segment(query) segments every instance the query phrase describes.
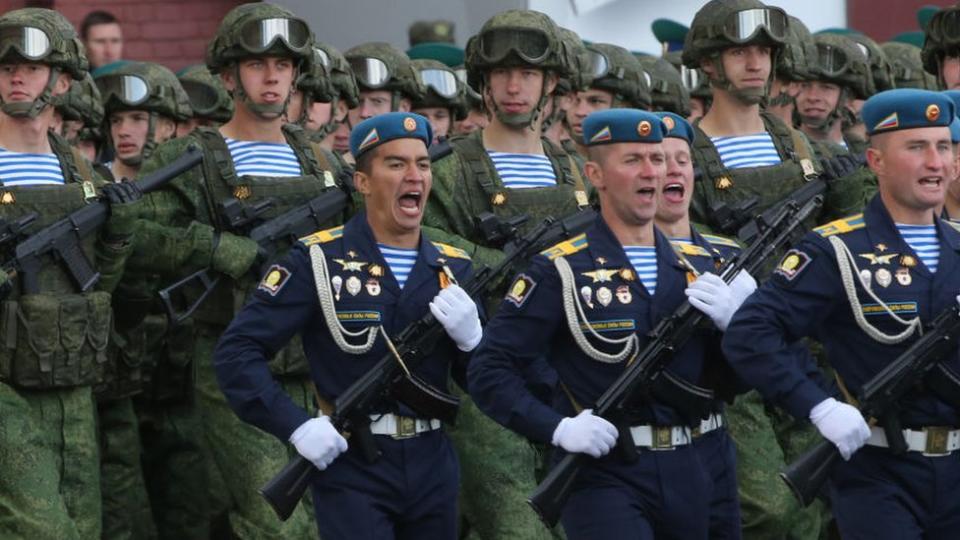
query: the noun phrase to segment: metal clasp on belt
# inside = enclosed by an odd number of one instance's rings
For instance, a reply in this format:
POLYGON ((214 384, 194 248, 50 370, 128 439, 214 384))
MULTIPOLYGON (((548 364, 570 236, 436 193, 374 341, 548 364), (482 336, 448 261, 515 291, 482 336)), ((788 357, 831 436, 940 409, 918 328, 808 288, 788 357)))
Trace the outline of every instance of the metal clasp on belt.
POLYGON ((922 430, 926 433, 925 446, 923 452, 923 456, 945 456, 951 453, 948 449, 948 441, 951 428, 942 426, 935 426, 933 427, 927 427, 922 430))
POLYGON ((417 423, 416 418, 397 415, 396 433, 390 436, 398 440, 411 438, 417 436, 417 423))
POLYGON ((673 441, 673 430, 672 426, 651 426, 652 433, 651 450, 674 450, 675 448, 673 441))

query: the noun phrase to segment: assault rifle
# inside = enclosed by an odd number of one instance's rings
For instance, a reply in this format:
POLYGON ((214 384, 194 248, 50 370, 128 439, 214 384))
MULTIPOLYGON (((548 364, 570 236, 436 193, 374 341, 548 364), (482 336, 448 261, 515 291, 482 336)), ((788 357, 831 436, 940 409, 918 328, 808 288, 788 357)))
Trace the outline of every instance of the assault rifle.
MULTIPOLYGON (((381 455, 370 429, 370 414, 377 411, 373 408, 386 398, 393 398, 405 404, 422 417, 438 418, 450 424, 454 421, 459 403, 457 399, 429 386, 410 371, 433 349, 437 340, 445 334, 442 325, 429 313, 421 319, 412 323, 386 344, 390 350, 375 366, 337 397, 329 414, 332 425, 342 433, 347 434, 368 461, 373 462, 381 455)), ((585 231, 596 220, 596 212, 586 209, 559 221, 549 218, 527 234, 511 242, 512 249, 505 251, 506 257, 494 267, 485 267, 476 272, 463 288, 474 299, 485 299, 490 289, 498 284, 502 274, 512 270, 516 262, 526 260, 551 246, 585 231)), ((300 455, 289 462, 277 475, 261 488, 260 492, 282 520, 289 518, 309 484, 314 468, 312 463, 300 455)))
MULTIPOLYGON (((882 425, 892 453, 899 454, 908 450, 898 416, 899 403, 904 395, 926 379, 929 388, 955 406, 960 407, 960 382, 951 370, 940 364, 940 360, 951 354, 956 354, 958 347, 957 339, 960 334, 960 314, 957 306, 953 305, 939 314, 926 332, 896 359, 863 385, 857 399, 859 409, 863 416, 882 425), (950 384, 952 388, 945 392, 938 392, 937 387, 946 383, 950 384)), ((809 505, 819 493, 840 453, 832 442, 824 440, 788 466, 779 474, 804 506, 809 505)))
MULTIPOLYGON (((257 242, 259 249, 258 261, 271 260, 283 246, 292 244, 302 237, 317 231, 347 207, 352 189, 352 181, 344 175, 341 179, 341 187, 328 189, 313 199, 278 216, 251 227, 273 203, 270 198, 250 207, 234 199, 220 204, 220 213, 225 229, 236 234, 241 234, 257 242)), ((172 325, 180 324, 192 315, 220 283, 223 276, 209 267, 185 277, 158 292, 172 325), (185 288, 195 284, 200 291, 184 309, 177 309, 175 300, 185 288)))
MULTIPOLYGON (((36 293, 39 289, 38 279, 44 263, 52 259, 63 263, 80 292, 85 292, 94 286, 100 278, 100 273, 96 271, 83 250, 82 240, 96 231, 108 220, 110 213, 110 204, 104 197, 77 210, 20 241, 17 245, 12 256, 2 265, 8 274, 21 276, 24 293, 36 293)), ((157 190, 184 172, 201 163, 204 154, 197 148, 191 147, 175 161, 134 182, 141 192, 147 193, 157 190)), ((4 232, 20 234, 32 220, 29 214, 12 224, 13 228, 4 232)))
MULTIPOLYGON (((628 424, 626 408, 631 398, 653 390, 656 384, 670 383, 675 385, 679 382, 697 391, 695 397, 701 399, 708 397, 711 392, 673 378, 666 369, 675 351, 679 350, 691 338, 706 316, 685 301, 674 313, 660 321, 648 335, 650 339, 646 346, 634 354, 621 374, 599 398, 593 408, 594 414, 610 421, 616 426, 628 424)), ((766 260, 780 251, 783 246, 793 242, 801 232, 802 223, 824 202, 822 196, 817 195, 801 203, 791 199, 776 209, 774 215, 757 217, 758 236, 751 245, 729 259, 719 271, 720 277, 729 284, 740 271, 757 272, 766 260)), ((528 502, 546 524, 552 528, 558 520, 579 471, 588 463, 586 454, 570 453, 559 461, 529 497, 528 502)), ((636 456, 636 451, 628 431, 619 428, 618 448, 624 456, 636 456)))

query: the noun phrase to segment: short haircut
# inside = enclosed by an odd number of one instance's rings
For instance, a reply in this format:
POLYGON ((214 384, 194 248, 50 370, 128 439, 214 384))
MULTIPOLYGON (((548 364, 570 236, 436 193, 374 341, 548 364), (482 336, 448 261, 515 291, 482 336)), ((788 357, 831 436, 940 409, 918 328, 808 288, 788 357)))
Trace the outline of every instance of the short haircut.
POLYGON ((371 173, 373 162, 380 147, 376 147, 372 149, 362 153, 354 158, 357 160, 355 166, 357 171, 362 172, 368 175, 371 173))
POLYGON ((89 28, 93 26, 107 24, 119 24, 119 20, 111 13, 103 10, 97 10, 89 13, 83 20, 81 24, 81 39, 87 40, 89 28))
POLYGON ((608 149, 607 145, 601 145, 593 145, 587 147, 588 160, 595 162, 599 164, 603 164, 606 159, 608 153, 608 149))

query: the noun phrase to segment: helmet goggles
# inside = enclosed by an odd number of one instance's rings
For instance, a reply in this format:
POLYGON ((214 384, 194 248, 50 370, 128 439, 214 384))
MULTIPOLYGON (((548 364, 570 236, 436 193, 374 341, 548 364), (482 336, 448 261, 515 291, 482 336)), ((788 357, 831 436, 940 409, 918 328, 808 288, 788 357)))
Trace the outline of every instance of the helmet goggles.
POLYGON ((115 98, 125 105, 130 106, 135 106, 143 104, 150 97, 150 85, 146 80, 136 75, 122 74, 124 75, 107 75, 96 79, 96 83, 105 102, 111 98, 115 98))
POLYGON ((270 18, 249 21, 241 27, 239 34, 239 40, 244 49, 253 53, 261 53, 270 49, 279 39, 290 49, 298 52, 304 50, 310 43, 310 30, 304 22, 298 19, 278 18, 270 18))
POLYGON ((6 57, 13 48, 20 56, 27 60, 34 61, 40 60, 47 56, 52 50, 51 41, 47 33, 37 27, 21 26, 6 26, 0 28, 0 58, 6 57))
POLYGON ((495 28, 482 33, 479 38, 479 54, 486 62, 495 63, 502 61, 512 53, 516 54, 520 59, 531 64, 536 65, 546 60, 551 51, 550 42, 546 33, 540 30, 528 28, 495 28))
POLYGON ((429 87, 440 96, 449 99, 456 97, 458 91, 457 82, 457 76, 451 71, 440 69, 423 69, 419 71, 421 80, 425 86, 429 87))
POLYGON ((348 61, 359 84, 371 89, 377 89, 385 86, 391 80, 391 73, 386 63, 377 58, 369 57, 351 57, 348 61))
POLYGON ((770 38, 780 42, 786 40, 789 21, 786 14, 782 9, 774 7, 764 7, 766 8, 747 9, 730 14, 724 22, 721 28, 722 34, 731 41, 738 44, 744 44, 749 42, 759 35, 760 31, 764 30, 770 38))

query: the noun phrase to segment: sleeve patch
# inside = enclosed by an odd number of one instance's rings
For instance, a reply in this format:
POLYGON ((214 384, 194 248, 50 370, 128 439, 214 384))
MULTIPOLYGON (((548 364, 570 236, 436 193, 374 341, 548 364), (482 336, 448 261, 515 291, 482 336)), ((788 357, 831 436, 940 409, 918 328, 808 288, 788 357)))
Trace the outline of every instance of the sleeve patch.
POLYGON ((537 284, 532 278, 525 274, 520 274, 510 287, 505 297, 505 299, 519 308, 524 304, 537 284))
POLYGON ((795 249, 791 249, 786 253, 774 272, 780 275, 788 281, 791 281, 805 269, 811 261, 811 257, 802 251, 795 249))
POLYGON ((443 256, 468 260, 472 259, 467 252, 459 248, 438 242, 431 242, 443 256))
POLYGON ((277 294, 289 280, 291 273, 288 269, 277 264, 271 266, 258 286, 258 289, 263 291, 272 296, 276 296, 277 294))

